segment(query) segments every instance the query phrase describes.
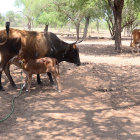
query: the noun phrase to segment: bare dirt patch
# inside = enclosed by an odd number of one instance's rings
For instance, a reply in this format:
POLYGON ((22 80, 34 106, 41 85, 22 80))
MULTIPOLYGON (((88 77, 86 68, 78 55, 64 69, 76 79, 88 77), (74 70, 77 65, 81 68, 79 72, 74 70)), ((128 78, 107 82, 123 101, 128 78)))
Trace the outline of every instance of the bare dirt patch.
MULTIPOLYGON (((54 88, 50 87, 48 79, 45 74, 41 76, 43 85, 37 85, 36 80, 36 75, 33 79, 31 93, 27 93, 23 90, 23 94, 15 100, 15 110, 9 119, 1 123, 0 124, 0 140, 53 140, 57 139, 72 140, 104 140, 102 139, 109 140, 139 140, 140 138, 140 54, 132 55, 129 46, 131 40, 123 40, 123 47, 122 49, 123 53, 119 54, 114 53, 114 41, 107 39, 94 39, 85 41, 78 45, 80 50, 80 56, 82 64, 81 66, 77 67, 72 64, 64 62, 60 64, 60 69, 63 88, 63 93, 57 93, 54 88)), ((12 97, 18 94, 18 90, 13 89, 10 85, 5 75, 3 75, 2 81, 5 89, 6 90, 0 93, 0 119, 10 112, 11 106, 11 101, 12 97)), ((11 69, 11 73, 17 85, 18 89, 23 82, 20 78, 20 70, 13 66, 11 69)))

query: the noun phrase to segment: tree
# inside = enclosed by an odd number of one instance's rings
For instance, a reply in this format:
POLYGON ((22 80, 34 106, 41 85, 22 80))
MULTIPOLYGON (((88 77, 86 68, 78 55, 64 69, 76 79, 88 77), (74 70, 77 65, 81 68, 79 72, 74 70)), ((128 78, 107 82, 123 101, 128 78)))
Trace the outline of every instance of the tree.
POLYGON ((138 16, 140 12, 139 8, 137 7, 135 2, 137 1, 131 0, 126 0, 124 4, 123 12, 122 17, 123 21, 122 19, 122 31, 125 27, 127 30, 128 33, 129 31, 129 34, 132 32, 132 30, 140 24, 140 19, 139 21, 138 16))
POLYGON ((33 1, 32 2, 32 7, 31 5, 30 10, 34 19, 34 20, 36 23, 37 24, 41 24, 45 25, 45 30, 48 30, 48 26, 51 25, 64 25, 66 21, 65 18, 66 17, 58 12, 56 12, 56 8, 53 2, 54 1, 46 0, 35 0, 33 1))
POLYGON ((68 22, 70 22, 75 25, 77 37, 77 40, 79 40, 79 34, 81 22, 85 22, 84 32, 83 39, 86 38, 87 34, 88 27, 91 16, 92 17, 94 18, 98 16, 97 10, 98 7, 97 5, 96 7, 98 0, 70 0, 72 1, 67 0, 63 1, 65 0, 57 0, 57 3, 55 0, 54 4, 57 6, 58 12, 59 12, 63 14, 67 17, 68 22))
MULTIPOLYGON (((126 28, 130 30, 132 27, 132 29, 139 25, 138 15, 140 11, 139 9, 140 1, 138 0, 125 0, 124 3, 122 14, 122 18, 121 29, 122 31, 125 27, 126 28)), ((100 0, 100 6, 102 10, 103 16, 105 19, 108 25, 108 26, 112 39, 115 39, 115 21, 113 11, 108 2, 108 0, 103 0, 105 1, 100 0)))
POLYGON ((9 22, 13 22, 15 17, 15 15, 14 11, 8 11, 6 14, 6 18, 9 22))
POLYGON ((16 0, 15 5, 18 6, 23 6, 24 7, 23 11, 19 11, 23 13, 23 14, 26 18, 28 22, 27 25, 27 26, 30 31, 33 25, 33 18, 34 20, 33 15, 32 8, 34 0, 16 0))
POLYGON ((108 3, 113 12, 115 24, 115 50, 118 52, 122 51, 121 50, 121 30, 122 16, 122 11, 124 4, 124 0, 108 0, 108 3))
POLYGON ((76 29, 77 36, 77 40, 79 40, 79 34, 80 28, 80 24, 84 17, 84 9, 83 11, 85 4, 86 0, 85 1, 83 0, 70 0, 72 1, 67 0, 63 1, 65 0, 56 0, 58 1, 54 1, 54 3, 57 7, 57 11, 62 14, 66 16, 67 17, 67 21, 70 22, 71 22, 75 25, 76 29))
POLYGON ((23 12, 26 17, 28 20, 28 26, 29 26, 31 22, 31 18, 35 20, 37 24, 45 24, 45 29, 48 30, 48 26, 51 25, 57 25, 62 26, 66 24, 68 22, 74 24, 76 28, 77 38, 78 40, 79 38, 80 25, 84 20, 85 24, 84 33, 83 37, 85 38, 87 35, 87 31, 89 23, 91 17, 98 17, 99 7, 97 11, 97 9, 96 2, 97 4, 98 0, 70 0, 72 1, 66 0, 16 0, 16 5, 22 5, 24 6, 24 10, 23 12))
POLYGON ((15 13, 14 21, 12 25, 15 27, 22 27, 26 25, 27 23, 27 19, 22 17, 24 17, 24 15, 20 12, 16 12, 18 13, 15 13))
POLYGON ((1 12, 0 14, 0 25, 4 25, 4 20, 5 20, 4 16, 2 16, 1 12))
POLYGON ((87 34, 88 27, 90 19, 96 20, 96 26, 99 33, 99 21, 102 16, 102 13, 100 9, 100 2, 97 0, 87 0, 86 5, 85 3, 84 11, 85 25, 83 38, 86 38, 87 34))
POLYGON ((100 8, 102 12, 102 17, 106 20, 110 33, 112 39, 115 39, 115 22, 112 9, 111 8, 108 2, 108 0, 103 0, 105 1, 100 0, 99 3, 100 1, 100 8))

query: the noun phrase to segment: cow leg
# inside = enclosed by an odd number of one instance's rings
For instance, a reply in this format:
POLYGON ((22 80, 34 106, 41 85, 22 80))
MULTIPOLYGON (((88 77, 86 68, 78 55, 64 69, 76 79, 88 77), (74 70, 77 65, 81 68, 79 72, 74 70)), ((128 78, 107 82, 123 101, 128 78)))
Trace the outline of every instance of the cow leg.
POLYGON ((9 80, 11 85, 14 87, 16 87, 16 86, 12 78, 10 73, 10 69, 8 68, 10 68, 9 64, 7 64, 4 69, 4 71, 9 80))
POLYGON ((25 81, 22 87, 23 90, 26 89, 28 81, 28 77, 26 73, 26 76, 25 81))
POLYGON ((1 82, 2 72, 2 70, 0 70, 0 91, 4 91, 4 89, 1 82))
POLYGON ((37 82, 38 84, 42 84, 41 79, 40 81, 40 76, 41 75, 37 74, 37 82))
POLYGON ((131 53, 134 54, 135 46, 135 44, 133 43, 130 44, 131 49, 131 53))
POLYGON ((134 54, 134 50, 135 49, 131 48, 131 53, 134 54))
POLYGON ((32 79, 32 75, 29 74, 28 77, 28 83, 26 91, 29 92, 30 92, 30 88, 32 79))
POLYGON ((137 54, 138 52, 138 48, 135 44, 135 48, 137 54))
POLYGON ((50 84, 53 85, 54 85, 54 82, 52 76, 50 72, 47 72, 48 77, 49 75, 50 84))
POLYGON ((4 64, 2 62, 0 65, 0 91, 5 91, 2 85, 1 78, 2 80, 2 73, 4 68, 4 64))
POLYGON ((53 75, 55 79, 57 84, 57 88, 58 92, 61 92, 62 87, 61 86, 60 75, 56 73, 54 74, 53 75))

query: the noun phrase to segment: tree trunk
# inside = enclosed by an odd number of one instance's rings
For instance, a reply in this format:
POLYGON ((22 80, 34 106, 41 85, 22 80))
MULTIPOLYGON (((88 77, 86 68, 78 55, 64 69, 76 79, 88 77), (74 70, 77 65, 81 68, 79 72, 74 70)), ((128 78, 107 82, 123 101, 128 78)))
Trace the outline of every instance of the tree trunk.
POLYGON ((117 16, 115 20, 115 49, 116 51, 120 51, 121 49, 121 21, 120 16, 117 16))
POLYGON ((96 23, 97 32, 99 33, 99 20, 97 18, 96 23))
POLYGON ((122 11, 124 3, 124 0, 114 0, 112 3, 112 0, 108 0, 109 4, 113 11, 115 22, 115 51, 120 52, 121 50, 121 27, 122 15, 122 11))
POLYGON ((85 27, 84 30, 83 38, 84 40, 87 36, 88 29, 90 17, 86 17, 85 27))
POLYGON ((28 21, 28 24, 27 24, 29 32, 31 29, 31 23, 32 21, 30 17, 27 17, 28 21))
POLYGON ((76 26, 76 28, 77 40, 79 40, 79 35, 80 23, 77 23, 76 26))
POLYGON ((29 21, 27 25, 28 27, 29 32, 31 29, 31 23, 29 21))
POLYGON ((112 40, 115 40, 115 33, 114 24, 108 19, 107 21, 106 19, 110 33, 112 40))

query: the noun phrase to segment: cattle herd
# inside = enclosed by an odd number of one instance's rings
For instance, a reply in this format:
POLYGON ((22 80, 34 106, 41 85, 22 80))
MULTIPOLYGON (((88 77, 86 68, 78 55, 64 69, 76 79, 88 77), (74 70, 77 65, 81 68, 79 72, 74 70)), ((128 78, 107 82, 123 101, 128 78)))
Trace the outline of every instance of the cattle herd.
MULTIPOLYGON (((2 76, 2 72, 4 71, 9 80, 11 85, 14 87, 16 87, 9 70, 11 64, 14 64, 20 68, 22 68, 26 74, 26 76, 25 83, 23 88, 26 88, 27 91, 30 91, 30 86, 31 82, 32 74, 37 74, 37 83, 41 83, 39 74, 43 73, 47 73, 51 84, 55 84, 54 83, 52 76, 52 74, 57 83, 58 90, 60 93, 61 89, 61 85, 59 73, 59 68, 58 64, 63 61, 64 61, 76 64, 78 66, 80 65, 79 50, 76 44, 81 42, 83 40, 79 40, 73 43, 67 43, 59 39, 54 33, 48 32, 42 32, 28 31, 10 28, 10 25, 8 21, 6 24, 6 29, 0 31, 0 90, 4 90, 1 80, 2 76)), ((140 45, 140 29, 135 29, 132 33, 132 37, 130 47, 131 45, 132 51, 135 50, 139 51, 140 45)))

